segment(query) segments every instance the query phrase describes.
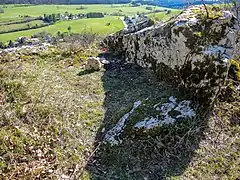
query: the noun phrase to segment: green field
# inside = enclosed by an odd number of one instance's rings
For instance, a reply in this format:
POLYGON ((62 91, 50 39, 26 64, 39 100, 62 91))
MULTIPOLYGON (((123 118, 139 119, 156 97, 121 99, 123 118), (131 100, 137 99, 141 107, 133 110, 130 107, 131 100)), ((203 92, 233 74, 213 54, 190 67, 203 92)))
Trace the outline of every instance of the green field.
MULTIPOLYGON (((123 25, 121 21, 121 16, 109 16, 109 14, 116 13, 121 13, 122 15, 133 16, 138 13, 147 13, 149 17, 158 20, 166 20, 180 12, 180 10, 171 9, 171 13, 161 12, 154 14, 152 10, 148 10, 146 8, 147 6, 132 7, 127 4, 123 5, 120 4, 116 5, 41 5, 22 7, 16 7, 13 5, 9 5, 5 6, 3 14, 0 14, 0 22, 14 21, 23 19, 23 16, 38 17, 44 14, 61 13, 67 12, 75 14, 80 13, 97 12, 101 12, 107 15, 103 18, 87 19, 83 19, 68 21, 57 22, 56 24, 41 28, 16 32, 12 33, 0 34, 0 42, 6 42, 10 40, 14 40, 21 36, 30 36, 37 32, 45 31, 50 33, 54 35, 58 32, 67 32, 68 27, 71 26, 71 33, 83 33, 81 32, 95 33, 105 35, 115 32, 123 28, 123 25), (110 25, 106 26, 107 23, 110 23, 110 25), (76 10, 81 7, 83 9, 76 10)), ((24 24, 19 24, 4 26, 0 26, 0 31, 18 28, 20 29, 32 23, 22 23, 24 24)), ((152 6, 153 10, 162 10, 166 8, 152 6)), ((33 22, 34 25, 41 22, 33 22)))
POLYGON ((71 25, 72 33, 80 33, 84 32, 95 33, 104 35, 112 33, 117 31, 123 28, 123 25, 121 19, 120 21, 120 17, 107 16, 104 18, 84 19, 69 21, 64 21, 56 23, 56 24, 41 28, 37 29, 22 31, 11 33, 1 34, 0 37, 0 41, 5 42, 12 39, 13 40, 21 36, 30 36, 37 32, 45 31, 50 33, 54 35, 57 34, 58 31, 63 32, 68 32, 67 28, 71 25), (106 27, 106 23, 110 23, 110 25, 106 27))
POLYGON ((13 30, 22 29, 30 27, 33 27, 37 25, 40 26, 38 25, 42 25, 45 23, 41 20, 36 20, 29 22, 25 23, 17 24, 4 25, 0 25, 0 32, 4 32, 13 30))
MULTIPOLYGON (((109 5, 40 5, 24 7, 15 7, 12 5, 8 5, 7 8, 4 8, 4 13, 0 15, 0 21, 8 19, 8 20, 18 18, 21 16, 25 16, 26 15, 34 17, 43 16, 43 14, 62 13, 67 12, 75 14, 78 13, 98 12, 107 13, 115 13, 120 11, 121 9, 121 13, 125 15, 134 15, 138 12, 143 13, 141 12, 147 13, 152 11, 146 9, 146 6, 132 7, 131 7, 127 4, 128 5, 124 5, 118 4, 120 5, 113 5, 115 6, 109 5), (81 8, 79 7, 83 7, 86 9, 77 10, 77 8, 81 8)), ((166 8, 157 7, 154 7, 155 10, 161 10, 166 8)))
POLYGON ((150 13, 152 14, 147 15, 148 17, 153 19, 160 20, 164 21, 167 20, 172 17, 179 14, 179 13, 182 11, 173 9, 169 14, 167 14, 164 12, 154 13, 150 13))

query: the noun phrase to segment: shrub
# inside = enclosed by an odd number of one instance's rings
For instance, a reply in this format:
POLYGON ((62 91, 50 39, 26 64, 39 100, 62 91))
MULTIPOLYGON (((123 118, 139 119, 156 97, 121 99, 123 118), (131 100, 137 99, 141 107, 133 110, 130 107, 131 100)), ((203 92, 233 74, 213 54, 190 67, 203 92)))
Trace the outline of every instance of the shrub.
POLYGON ((87 18, 100 18, 104 17, 103 13, 97 12, 89 12, 91 13, 87 13, 87 18))
POLYGON ((13 47, 13 43, 12 40, 10 40, 8 46, 9 47, 13 47))
POLYGON ((171 10, 167 10, 166 13, 166 14, 170 14, 171 12, 171 10))
POLYGON ((231 60, 230 65, 229 73, 230 77, 236 81, 240 81, 240 63, 239 62, 235 60, 231 60))
POLYGON ((72 28, 71 27, 70 25, 68 28, 69 33, 71 33, 72 28))
POLYGON ((0 13, 4 13, 3 7, 2 9, 0 6, 0 13))
POLYGON ((150 10, 150 11, 154 9, 150 6, 148 6, 147 5, 146 10, 150 10))
POLYGON ((123 16, 122 13, 118 12, 113 13, 109 14, 111 16, 123 16))
POLYGON ((5 48, 5 46, 3 42, 0 42, 0 49, 5 48))
POLYGON ((87 9, 87 7, 81 6, 77 8, 76 9, 76 10, 80 10, 87 9))
POLYGON ((31 37, 36 38, 43 38, 49 36, 51 36, 51 34, 45 31, 41 31, 43 32, 37 32, 31 37))

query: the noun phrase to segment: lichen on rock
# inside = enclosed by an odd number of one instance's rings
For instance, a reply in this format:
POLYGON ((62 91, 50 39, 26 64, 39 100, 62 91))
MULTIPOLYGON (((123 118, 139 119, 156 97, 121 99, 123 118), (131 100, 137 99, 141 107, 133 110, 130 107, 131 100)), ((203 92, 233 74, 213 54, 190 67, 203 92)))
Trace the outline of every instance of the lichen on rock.
POLYGON ((126 62, 135 63, 145 68, 152 68, 160 78, 167 81, 173 81, 186 89, 193 94, 193 97, 206 104, 210 103, 219 86, 221 86, 224 81, 228 67, 226 61, 232 58, 233 51, 236 43, 237 21, 233 14, 228 11, 223 11, 211 10, 208 18, 204 15, 204 6, 196 6, 187 9, 178 16, 165 23, 160 23, 150 27, 134 32, 128 33, 121 31, 108 37, 103 41, 110 51, 121 56, 126 62))
POLYGON ((123 130, 125 126, 125 124, 131 114, 133 114, 133 113, 138 106, 140 106, 141 102, 142 101, 138 101, 134 103, 133 107, 130 112, 129 112, 122 116, 118 122, 112 129, 107 132, 104 138, 104 141, 110 143, 112 145, 118 145, 120 141, 119 136, 123 130))
POLYGON ((160 107, 158 104, 152 107, 156 108, 157 111, 161 111, 160 112, 159 116, 155 117, 148 117, 141 121, 137 122, 134 126, 135 129, 143 129, 147 130, 151 129, 165 125, 172 124, 179 120, 189 118, 193 118, 196 116, 196 112, 190 106, 190 104, 191 102, 187 100, 180 101, 178 104, 177 99, 172 96, 171 96, 168 103, 163 103, 160 107))
POLYGON ((238 60, 233 60, 233 58, 230 62, 230 67, 229 71, 230 71, 229 73, 233 80, 238 81, 240 82, 240 62, 236 61, 238 60))
POLYGON ((206 109, 213 101, 221 86, 225 84, 229 72, 232 79, 231 84, 235 81, 240 79, 240 67, 239 62, 231 59, 235 58, 237 32, 239 28, 237 21, 233 14, 228 11, 222 11, 210 8, 208 18, 203 6, 196 6, 187 9, 178 16, 165 23, 161 23, 133 32, 120 31, 108 37, 104 40, 105 45, 108 47, 109 51, 122 57, 123 61, 136 64, 144 68, 152 69, 159 78, 178 87, 182 87, 189 100, 182 98, 178 99, 172 96, 165 103, 161 102, 146 108, 141 106, 135 111, 138 113, 132 113, 128 121, 123 120, 125 125, 120 128, 114 128, 108 132, 106 136, 109 142, 113 144, 118 144, 119 140, 114 138, 119 137, 120 133, 124 131, 124 136, 139 135, 145 135, 141 132, 147 132, 147 135, 153 134, 169 127, 172 131, 172 125, 181 126, 182 122, 190 122, 195 120, 199 113, 197 113, 198 109, 206 109))
POLYGON ((100 70, 102 66, 102 65, 99 58, 94 57, 91 57, 87 58, 87 63, 85 67, 86 70, 100 70))

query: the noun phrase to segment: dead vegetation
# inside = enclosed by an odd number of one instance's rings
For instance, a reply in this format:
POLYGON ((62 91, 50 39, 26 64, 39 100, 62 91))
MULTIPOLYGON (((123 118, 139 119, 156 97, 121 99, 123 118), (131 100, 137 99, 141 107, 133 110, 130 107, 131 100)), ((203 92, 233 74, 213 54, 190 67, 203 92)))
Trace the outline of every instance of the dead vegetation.
POLYGON ((213 110, 210 114, 205 110, 199 112, 198 118, 177 123, 174 127, 161 128, 153 132, 151 136, 140 133, 133 134, 130 130, 121 138, 125 138, 122 144, 116 147, 112 147, 102 144, 102 138, 106 131, 115 125, 119 118, 129 110, 135 101, 140 100, 146 103, 132 118, 140 119, 150 113, 148 107, 160 102, 165 102, 172 95, 185 99, 189 96, 163 82, 159 82, 151 71, 131 65, 118 66, 113 70, 82 73, 87 57, 96 56, 99 52, 95 43, 85 47, 76 44, 65 42, 44 52, 39 52, 35 54, 21 54, 17 57, 7 54, 1 57, 0 72, 0 179, 119 179, 235 179, 239 178, 240 166, 239 152, 240 104, 239 94, 228 91, 228 86, 218 99, 213 110))
POLYGON ((0 149, 0 179, 22 179, 51 178, 55 179, 62 176, 69 177, 74 174, 75 170, 84 162, 85 157, 90 153, 94 139, 93 133, 96 131, 95 126, 98 126, 103 115, 104 109, 102 108, 104 92, 102 88, 101 77, 102 72, 98 72, 91 75, 81 76, 77 75, 84 63, 86 57, 94 55, 97 51, 92 46, 87 49, 77 48, 69 54, 69 51, 59 48, 55 48, 37 55, 29 55, 19 56, 16 60, 12 61, 13 56, 2 57, 1 61, 1 86, 0 90, 1 94, 0 149))

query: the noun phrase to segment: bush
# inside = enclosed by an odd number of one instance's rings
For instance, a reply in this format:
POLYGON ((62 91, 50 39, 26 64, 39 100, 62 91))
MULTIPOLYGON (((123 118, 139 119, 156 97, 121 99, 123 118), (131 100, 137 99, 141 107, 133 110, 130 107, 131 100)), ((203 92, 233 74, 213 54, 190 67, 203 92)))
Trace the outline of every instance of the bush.
POLYGON ((0 42, 0 49, 1 49, 5 48, 5 46, 3 42, 0 42))
POLYGON ((87 18, 100 18, 104 17, 103 13, 97 12, 89 12, 91 13, 87 13, 87 18))
POLYGON ((3 7, 2 9, 0 6, 0 13, 4 13, 3 7))
POLYGON ((147 5, 146 10, 150 10, 150 11, 154 9, 150 6, 148 6, 147 5))
POLYGON ((240 82, 240 63, 236 60, 231 60, 230 65, 229 71, 229 75, 233 80, 238 81, 240 82))
POLYGON ((9 46, 10 48, 13 47, 13 41, 11 39, 8 44, 8 48, 9 46))
POLYGON ((45 31, 41 31, 43 32, 37 32, 31 37, 34 38, 43 38, 47 36, 51 36, 51 34, 45 31))
POLYGON ((136 7, 141 6, 141 3, 132 2, 131 5, 131 7, 136 7))
POLYGON ((167 10, 166 13, 166 14, 170 14, 171 12, 171 10, 167 10))
POLYGON ((113 13, 109 14, 111 16, 123 16, 122 13, 118 12, 113 13))
POLYGON ((77 8, 76 9, 76 10, 80 10, 87 9, 87 7, 81 6, 77 8))

